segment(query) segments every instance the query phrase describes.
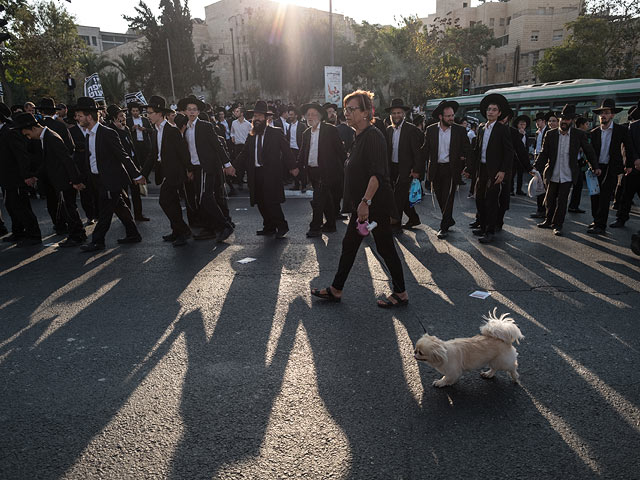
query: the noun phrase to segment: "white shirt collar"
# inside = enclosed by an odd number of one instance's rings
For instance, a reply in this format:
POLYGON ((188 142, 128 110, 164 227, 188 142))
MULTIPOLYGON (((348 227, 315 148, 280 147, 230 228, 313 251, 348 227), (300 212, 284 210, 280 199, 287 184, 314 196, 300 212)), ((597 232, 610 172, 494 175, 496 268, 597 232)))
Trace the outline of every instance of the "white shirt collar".
POLYGON ((395 126, 393 126, 394 130, 396 130, 400 129, 403 125, 405 121, 405 119, 403 119, 399 125, 395 126))
POLYGON ((603 131, 609 130, 613 128, 613 120, 609 123, 608 127, 604 128, 603 127, 601 123, 600 128, 603 131))
POLYGON ((199 119, 200 118, 196 117, 193 122, 189 122, 188 124, 189 128, 194 128, 199 119))
POLYGON ((96 134, 97 130, 100 125, 100 123, 98 122, 96 122, 95 126, 86 132, 96 134))
POLYGON ((43 140, 45 135, 45 133, 48 129, 49 128, 45 126, 44 128, 43 126, 43 129, 39 138, 41 139, 39 140, 43 140))
POLYGON ((165 118, 162 123, 161 121, 161 124, 156 127, 159 129, 163 129, 164 127, 168 122, 167 118, 166 120, 165 118))

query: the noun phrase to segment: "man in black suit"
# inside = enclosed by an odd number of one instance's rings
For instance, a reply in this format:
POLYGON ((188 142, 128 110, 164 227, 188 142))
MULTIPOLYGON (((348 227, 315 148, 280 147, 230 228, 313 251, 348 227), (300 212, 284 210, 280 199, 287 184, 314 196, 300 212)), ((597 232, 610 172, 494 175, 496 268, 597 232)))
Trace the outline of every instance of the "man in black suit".
MULTIPOLYGON (((17 116, 15 124, 12 128, 19 130, 24 135, 38 145, 38 156, 42 158, 37 176, 41 178, 46 178, 52 188, 56 193, 58 202, 57 209, 68 227, 69 235, 66 240, 60 243, 59 247, 71 247, 81 245, 87 239, 85 231, 77 210, 76 201, 76 191, 85 188, 81 181, 80 174, 67 147, 59 135, 48 128, 39 124, 33 115, 24 113, 17 116)), ((34 239, 30 241, 25 241, 18 243, 19 247, 26 242, 32 244, 39 243, 34 239)))
POLYGON ((579 129, 572 127, 572 123, 575 116, 575 106, 567 104, 559 115, 560 123, 559 128, 549 130, 544 137, 542 148, 535 165, 536 170, 543 172, 543 177, 547 187, 545 198, 546 214, 545 221, 537 225, 541 228, 552 228, 556 236, 562 235, 562 229, 566 213, 569 194, 572 186, 582 173, 578 158, 579 151, 582 149, 592 169, 597 169, 596 155, 588 141, 587 134, 579 129))
POLYGON ((148 118, 142 116, 142 106, 136 102, 130 102, 127 106, 130 115, 127 117, 126 124, 131 133, 135 152, 138 159, 138 162, 141 166, 145 164, 151 148, 151 134, 153 129, 148 118))
POLYGON ((68 150, 72 155, 76 147, 75 146, 73 140, 67 128, 65 123, 57 120, 54 117, 57 111, 54 99, 45 97, 41 99, 36 108, 41 114, 43 118, 38 122, 43 126, 45 126, 56 133, 60 136, 68 150))
POLYGON ((298 171, 295 160, 284 133, 280 129, 267 126, 267 117, 272 114, 265 101, 257 101, 254 110, 247 111, 252 117, 252 129, 243 149, 237 158, 239 167, 247 171, 248 184, 250 192, 250 202, 252 206, 257 205, 263 219, 263 229, 256 232, 258 236, 275 234, 278 239, 284 238, 289 229, 281 207, 285 200, 282 178, 282 170, 286 167, 293 176, 298 176, 298 171))
POLYGON ((478 175, 475 188, 479 227, 473 230, 474 234, 480 236, 479 241, 484 244, 492 242, 496 229, 500 209, 499 200, 503 180, 509 177, 513 160, 514 151, 509 128, 498 121, 509 107, 506 98, 499 94, 488 94, 482 100, 480 106, 480 114, 487 118, 487 122, 479 129, 476 147, 468 166, 465 170, 465 176, 478 175))
POLYGON ((609 225, 613 228, 621 228, 628 221, 633 199, 636 194, 640 197, 640 101, 638 105, 631 107, 628 113, 629 124, 627 134, 627 140, 628 150, 626 150, 626 160, 622 195, 618 203, 618 207, 616 217, 616 221, 609 225))
POLYGON ((144 184, 145 180, 123 148, 117 132, 105 126, 98 122, 98 106, 93 98, 85 97, 80 97, 77 102, 76 109, 76 117, 79 124, 86 132, 86 161, 89 174, 89 186, 95 191, 98 202, 98 221, 93 231, 91 243, 80 247, 86 253, 105 249, 105 237, 110 227, 114 212, 126 228, 126 237, 117 240, 121 244, 137 243, 141 241, 141 236, 123 197, 123 191, 133 179, 140 184, 144 184))
MULTIPOLYGON (((74 155, 73 153, 74 162, 80 173, 83 185, 89 186, 89 173, 88 166, 86 162, 86 143, 85 134, 80 126, 77 122, 75 108, 69 107, 69 114, 74 120, 74 124, 68 128, 74 143, 74 155)), ((88 225, 95 223, 98 217, 97 207, 98 201, 95 190, 89 188, 85 188, 79 192, 81 206, 85 213, 88 225)))
MULTIPOLYGON (((557 114, 553 111, 545 112, 539 112, 536 116, 536 125, 537 127, 535 145, 534 161, 541 152, 543 139, 548 129, 557 128, 558 124, 557 114)), ((536 197, 537 208, 536 212, 530 215, 531 218, 546 218, 546 211, 544 205, 544 200, 545 194, 541 194, 536 197)))
POLYGON ((184 246, 192 234, 190 229, 183 219, 179 193, 184 190, 184 185, 187 180, 193 181, 192 167, 188 147, 178 128, 170 124, 166 118, 172 110, 166 106, 166 100, 159 96, 152 96, 146 106, 149 119, 155 127, 151 140, 151 151, 143 168, 143 176, 148 179, 151 171, 155 169, 155 180, 157 185, 161 185, 159 201, 161 207, 170 222, 172 233, 162 237, 164 241, 172 242, 174 247, 184 246))
MULTIPOLYGON (((288 124, 289 124, 286 136, 293 154, 296 159, 299 157, 299 153, 302 147, 303 139, 303 134, 307 128, 307 125, 303 122, 299 120, 300 113, 295 105, 288 105, 287 110, 288 124)), ((306 170, 302 165, 298 164, 299 174, 294 180, 294 184, 291 188, 292 191, 302 190, 300 191, 305 194, 308 181, 308 176, 306 170)))
POLYGON ((447 237, 449 228, 455 224, 452 214, 457 183, 467 160, 471 154, 471 147, 465 128, 454 123, 455 112, 458 108, 458 102, 443 100, 432 113, 432 117, 439 122, 431 125, 426 129, 422 149, 424 160, 427 164, 427 180, 432 182, 432 191, 436 196, 443 215, 437 237, 443 239, 447 237))
POLYGON ((41 242, 41 235, 37 218, 33 212, 30 203, 28 186, 32 186, 35 181, 35 175, 30 171, 31 167, 27 151, 25 138, 16 130, 12 128, 13 124, 10 110, 4 103, 0 103, 0 186, 4 192, 5 206, 11 218, 12 224, 12 234, 2 239, 3 242, 16 243, 24 242, 36 244, 41 242))
POLYGON ((302 109, 309 124, 309 128, 305 130, 301 143, 301 148, 298 158, 298 169, 306 171, 313 186, 312 219, 306 237, 320 237, 322 232, 329 233, 336 232, 336 219, 335 206, 332 195, 332 190, 335 184, 343 181, 343 167, 346 155, 336 127, 323 121, 327 119, 325 111, 319 103, 312 103, 303 105, 302 109), (323 225, 323 215, 326 221, 323 225))
POLYGON ((184 135, 189 151, 193 175, 193 181, 185 183, 188 207, 195 210, 193 216, 196 221, 203 226, 203 231, 193 236, 195 240, 215 239, 219 243, 224 241, 232 234, 234 229, 230 217, 224 190, 225 174, 235 176, 235 170, 231 163, 223 144, 224 138, 217 135, 212 124, 199 119, 199 114, 206 105, 193 95, 178 101, 178 109, 184 111, 189 119, 184 135))
POLYGON ((392 218, 392 227, 397 231, 401 231, 401 228, 411 228, 421 223, 415 208, 409 205, 409 192, 412 180, 419 177, 424 173, 425 163, 421 151, 421 147, 423 143, 423 136, 419 129, 406 120, 406 113, 412 109, 404 104, 403 99, 397 98, 392 100, 391 106, 385 109, 390 115, 391 125, 386 128, 387 151, 391 182, 394 193, 395 205, 398 216, 397 220, 392 218), (408 217, 408 221, 402 226, 403 211, 408 217))
POLYGON ((591 196, 593 223, 588 226, 587 234, 604 234, 606 231, 610 202, 618 181, 618 175, 624 172, 625 165, 622 153, 622 145, 625 144, 625 150, 629 153, 630 149, 627 138, 627 129, 613 121, 616 114, 620 112, 622 108, 617 108, 613 99, 604 99, 601 106, 593 111, 599 115, 600 125, 591 131, 591 143, 598 158, 598 167, 595 171, 600 187, 600 194, 591 196))

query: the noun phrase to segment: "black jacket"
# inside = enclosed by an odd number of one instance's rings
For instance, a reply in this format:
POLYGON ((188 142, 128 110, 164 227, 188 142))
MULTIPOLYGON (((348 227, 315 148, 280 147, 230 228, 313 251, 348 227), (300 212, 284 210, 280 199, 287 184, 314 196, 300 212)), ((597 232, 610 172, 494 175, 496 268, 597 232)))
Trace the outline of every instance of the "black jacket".
POLYGON ((467 159, 471 156, 471 145, 468 138, 466 130, 461 126, 455 124, 451 125, 451 134, 449 152, 449 164, 438 164, 439 136, 439 131, 440 127, 439 122, 431 125, 425 130, 424 141, 422 147, 423 163, 427 162, 427 180, 432 181, 436 178, 440 168, 450 168, 452 176, 455 178, 459 177, 466 164, 467 159))
POLYGON ((223 144, 224 140, 216 132, 212 124, 208 122, 198 119, 195 124, 195 141, 198 158, 202 169, 207 173, 211 174, 218 173, 221 168, 226 164, 230 162, 228 154, 223 144))
MULTIPOLYGON (((609 152, 609 161, 607 174, 617 175, 623 172, 625 164, 623 158, 621 147, 624 143, 626 152, 627 151, 631 150, 627 142, 627 129, 620 125, 614 123, 611 138, 609 152)), ((591 130, 591 144, 595 152, 596 157, 599 161, 601 145, 601 130, 599 126, 591 130)))
MULTIPOLYGON (((101 124, 97 127, 95 144, 96 156, 96 160, 100 181, 106 190, 110 192, 119 192, 130 184, 132 180, 140 176, 140 172, 124 149, 116 131, 101 124)), ((88 145, 86 143, 86 170, 90 173, 90 153, 88 145)))
POLYGON ((0 186, 7 188, 26 187, 24 180, 31 177, 30 168, 30 158, 27 152, 27 143, 25 138, 16 130, 11 130, 11 122, 8 121, 0 130, 0 186))
POLYGON ((77 184, 81 183, 80 173, 73 159, 72 154, 57 133, 47 128, 45 131, 41 144, 40 140, 36 140, 42 156, 42 163, 40 164, 39 177, 44 178, 54 187, 56 191, 62 191, 72 188, 72 184, 77 184))
POLYGON ((157 137, 158 133, 156 129, 152 132, 151 141, 151 152, 143 168, 143 176, 147 179, 151 171, 155 169, 155 181, 158 186, 166 179, 167 185, 178 187, 183 184, 187 179, 187 171, 191 171, 193 167, 190 161, 190 156, 187 143, 181 134, 179 129, 166 122, 163 129, 160 153, 160 163, 158 160, 158 154, 157 137))
MULTIPOLYGON (((509 127, 499 122, 495 122, 488 143, 486 153, 486 160, 487 174, 490 178, 494 178, 498 172, 504 172, 506 177, 510 176, 513 162, 514 149, 511 138, 509 127)), ((477 142, 470 162, 468 162, 467 171, 472 174, 478 172, 481 164, 482 147, 485 133, 485 125, 478 127, 477 142)))
MULTIPOLYGON (((153 131, 153 127, 151 125, 150 121, 145 117, 140 117, 142 120, 142 125, 145 130, 143 133, 143 140, 150 148, 151 135, 153 131)), ((132 135, 132 139, 137 142, 137 130, 134 129, 133 117, 128 116, 126 120, 126 125, 129 129, 132 135)))
POLYGON ((640 121, 631 122, 628 128, 627 137, 627 143, 628 149, 626 153, 626 168, 634 168, 634 162, 640 158, 640 121))
POLYGON ((86 144, 86 140, 85 135, 82 129, 76 124, 69 128, 69 133, 73 139, 74 145, 74 152, 73 156, 76 164, 81 171, 84 173, 86 152, 85 153, 86 144))
MULTIPOLYGON (((407 182, 411 181, 410 175, 412 170, 416 173, 424 174, 425 168, 425 160, 421 151, 423 140, 422 132, 414 125, 405 120, 400 128, 401 129, 398 147, 398 176, 407 182)), ((389 126, 386 129, 387 154, 390 167, 392 163, 393 139, 394 126, 389 126)), ((390 180, 394 182, 395 178, 390 180)))
POLYGON ((340 135, 341 140, 343 143, 345 151, 349 152, 349 150, 353 144, 355 137, 355 133, 354 129, 343 123, 336 126, 340 135))
MULTIPOLYGON (((308 127, 308 125, 298 119, 296 130, 296 141, 298 148, 298 150, 302 150, 303 136, 304 133, 308 127)), ((286 138, 290 143, 291 137, 291 124, 289 124, 287 133, 286 138)))
MULTIPOLYGON (((581 169, 578 158, 579 152, 581 148, 586 158, 592 169, 598 169, 598 160, 594 150, 589 141, 586 133, 579 129, 571 127, 569 134, 570 135, 569 156, 569 165, 571 170, 573 183, 576 183, 581 173, 581 169)), ((548 129, 543 139, 542 149, 535 163, 535 167, 539 172, 543 172, 543 177, 546 183, 550 181, 556 164, 558 151, 559 135, 559 128, 548 129)))
POLYGON ((528 153, 527 148, 522 141, 524 135, 515 128, 514 127, 510 127, 511 138, 514 149, 514 162, 519 163, 522 169, 527 172, 531 171, 531 164, 528 153))
POLYGON ((74 154, 75 147, 74 142, 71 136, 67 127, 66 123, 56 120, 51 117, 43 117, 39 124, 46 126, 60 136, 70 153, 74 154))
MULTIPOLYGON (((261 168, 264 181, 262 185, 263 196, 268 202, 279 203, 285 203, 284 190, 282 180, 282 174, 285 169, 290 170, 296 168, 296 160, 290 148, 286 138, 282 130, 278 128, 267 126, 264 133, 262 153, 263 166, 261 168)), ((254 206, 257 202, 255 185, 256 179, 255 153, 257 136, 250 134, 241 152, 236 160, 239 166, 247 171, 248 184, 250 191, 250 204, 254 206)))
MULTIPOLYGON (((320 170, 322 182, 327 185, 334 186, 341 185, 344 177, 344 162, 346 159, 346 154, 337 129, 335 126, 322 122, 319 128, 318 145, 318 166, 320 170)), ((298 165, 308 167, 308 162, 310 149, 311 133, 312 130, 310 126, 304 132, 302 136, 301 148, 298 155, 298 165)))

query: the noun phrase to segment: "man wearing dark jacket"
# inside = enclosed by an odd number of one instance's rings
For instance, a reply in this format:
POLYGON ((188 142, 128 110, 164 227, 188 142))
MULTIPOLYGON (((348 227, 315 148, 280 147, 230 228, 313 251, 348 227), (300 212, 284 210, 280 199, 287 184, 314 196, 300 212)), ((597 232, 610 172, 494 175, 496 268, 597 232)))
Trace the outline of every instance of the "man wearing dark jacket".
POLYGON ((624 188, 619 203, 616 216, 616 221, 609 226, 613 228, 621 228, 628 221, 633 199, 636 194, 640 196, 640 103, 630 109, 628 115, 629 124, 627 134, 627 145, 625 171, 624 188))
POLYGON ((421 152, 421 147, 423 143, 423 136, 419 129, 405 119, 407 113, 412 108, 405 105, 402 99, 396 97, 385 111, 390 114, 391 124, 386 129, 387 150, 391 182, 394 192, 395 205, 398 216, 396 221, 392 220, 392 225, 395 224, 396 232, 403 228, 412 228, 420 224, 420 220, 414 207, 409 206, 409 193, 412 180, 423 175, 425 162, 421 152), (408 220, 405 225, 401 224, 403 213, 407 214, 408 220))
POLYGON ((476 195, 476 205, 478 212, 478 228, 473 230, 474 235, 480 236, 479 241, 484 244, 492 242, 499 216, 499 199, 503 180, 510 175, 514 152, 509 128, 498 121, 509 107, 506 98, 499 94, 488 94, 482 100, 480 106, 480 114, 487 118, 487 122, 479 129, 477 145, 469 165, 465 170, 467 177, 476 174, 477 178, 475 191, 476 195))
POLYGON ((320 237, 322 232, 329 233, 336 232, 336 214, 332 191, 337 183, 342 181, 343 177, 342 169, 346 156, 343 145, 336 127, 324 122, 327 117, 326 112, 319 103, 310 103, 302 107, 309 126, 304 132, 297 164, 300 169, 305 170, 313 186, 312 217, 307 237, 320 237), (323 215, 326 221, 323 225, 323 215))
POLYGON ((463 127, 454 123, 454 116, 459 104, 454 101, 443 100, 432 113, 433 119, 439 121, 426 128, 422 149, 424 160, 427 164, 427 180, 432 183, 432 191, 436 196, 442 215, 440 227, 436 237, 443 239, 447 237, 449 228, 455 224, 452 214, 457 183, 467 160, 471 154, 471 148, 466 131, 463 127))
POLYGON ((543 172, 543 177, 547 187, 545 198, 546 214, 545 222, 539 223, 537 227, 553 229, 556 236, 561 235, 567 208, 568 197, 572 186, 582 174, 578 158, 578 154, 581 148, 593 170, 597 167, 595 152, 589 143, 586 133, 579 129, 571 127, 575 115, 575 106, 567 104, 559 115, 560 123, 559 128, 549 130, 544 137, 542 149, 535 163, 536 170, 543 172))
POLYGON ((126 124, 131 133, 135 152, 140 165, 144 165, 150 152, 151 144, 151 134, 153 130, 148 118, 142 116, 142 106, 136 102, 130 102, 127 106, 129 113, 126 124))
MULTIPOLYGON (((74 143, 74 155, 73 153, 74 162, 80 173, 83 185, 89 186, 89 175, 88 166, 86 162, 86 143, 85 134, 80 126, 77 122, 75 108, 69 108, 69 116, 74 119, 74 124, 68 129, 74 143)), ((98 200, 93 189, 89 188, 85 188, 79 192, 81 206, 84 211, 88 221, 88 224, 92 224, 96 221, 98 216, 97 209, 98 200)))

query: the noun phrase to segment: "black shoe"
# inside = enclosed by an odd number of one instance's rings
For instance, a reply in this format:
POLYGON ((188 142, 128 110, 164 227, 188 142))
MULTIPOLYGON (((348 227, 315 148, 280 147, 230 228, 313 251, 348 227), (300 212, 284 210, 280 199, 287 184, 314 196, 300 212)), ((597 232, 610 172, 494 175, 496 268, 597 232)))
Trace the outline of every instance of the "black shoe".
POLYGON ((445 229, 441 229, 436 233, 437 238, 442 239, 446 238, 448 235, 448 231, 445 229))
POLYGON ((486 232, 485 231, 483 228, 476 228, 472 230, 473 235, 478 236, 484 236, 486 232))
POLYGON ((537 212, 530 215, 530 218, 536 218, 540 219, 542 218, 546 218, 546 213, 544 212, 537 212))
POLYGON ((275 238, 278 239, 284 239, 285 237, 285 236, 289 230, 288 226, 287 228, 286 226, 285 228, 277 230, 275 238))
POLYGON ((631 245, 630 247, 634 254, 640 256, 640 234, 636 234, 632 235, 632 240, 631 245))
POLYGON ((68 228, 64 227, 57 227, 59 228, 54 228, 54 233, 57 235, 66 235, 69 233, 68 228))
POLYGON ((510 192, 510 196, 515 196, 515 192, 510 192))
POLYGON ((562 236, 562 229, 560 228, 554 228, 553 233, 556 236, 562 236))
POLYGON ((402 228, 407 229, 411 229, 416 226, 420 225, 421 222, 418 220, 412 220, 414 221, 408 220, 404 225, 403 223, 402 228))
POLYGON ((596 227, 596 226, 595 222, 590 223, 587 227, 587 229, 592 229, 596 227))
POLYGON ((34 246, 42 244, 42 239, 40 238, 25 238, 17 242, 16 247, 20 248, 25 247, 34 246))
POLYGON ((183 246, 187 244, 187 239, 190 237, 186 235, 180 235, 176 237, 176 238, 172 243, 174 247, 176 247, 183 246))
POLYGON ((95 223, 96 223, 94 219, 87 219, 86 223, 85 221, 85 226, 89 226, 94 224, 95 223))
POLYGON ((4 225, 0 225, 0 236, 3 236, 9 233, 9 232, 5 225, 3 224, 4 225))
POLYGON ((600 227, 596 226, 592 228, 589 228, 587 231, 588 234, 598 235, 602 235, 606 233, 606 230, 600 227))
POLYGON ((495 233, 501 232, 503 228, 503 225, 496 225, 495 229, 495 233))
POLYGON ((145 222, 150 221, 150 218, 143 216, 137 216, 136 218, 135 216, 135 221, 141 222, 145 222))
POLYGON ((548 222, 545 221, 545 222, 537 224, 537 226, 538 228, 549 229, 553 228, 552 224, 548 222))
POLYGON ((103 244, 93 243, 93 242, 88 244, 80 246, 80 250, 83 252, 89 252, 100 251, 105 249, 105 245, 103 244))
POLYGON ((256 231, 256 235, 259 236, 267 236, 272 235, 276 233, 276 230, 270 230, 262 229, 264 230, 260 230, 256 231))
POLYGON ((12 234, 8 236, 3 238, 2 237, 2 242, 9 243, 15 243, 20 241, 26 238, 27 237, 20 235, 12 234))
POLYGON ((323 236, 320 230, 311 230, 311 229, 306 233, 306 237, 311 238, 315 238, 323 236))
POLYGON ((226 227, 217 235, 216 240, 217 243, 222 243, 226 240, 233 234, 234 230, 234 229, 230 227, 226 227))
POLYGON ((480 226, 480 222, 476 220, 476 221, 473 222, 469 224, 469 227, 473 229, 479 228, 480 226))
POLYGON ((515 192, 517 194, 515 195, 522 196, 526 196, 526 193, 524 191, 520 190, 519 190, 515 192))
POLYGON ((301 188, 301 190, 300 190, 302 194, 304 194, 308 191, 307 190, 306 188, 301 188))
POLYGON ((168 242, 172 242, 176 240, 178 236, 178 235, 173 233, 171 234, 170 234, 162 236, 163 240, 164 241, 168 242))
POLYGON ((493 240, 494 235, 492 233, 488 232, 487 231, 484 235, 479 238, 479 242, 483 244, 487 244, 492 242, 493 240))
POLYGON ((624 227, 625 223, 626 222, 619 220, 621 219, 617 219, 617 220, 609 225, 612 228, 620 228, 624 227))
POLYGON ((568 212, 575 213, 585 213, 586 211, 579 208, 570 208, 569 207, 568 212))
POLYGON ((58 247, 63 248, 67 248, 76 247, 81 245, 84 244, 85 240, 83 239, 76 239, 69 237, 68 238, 58 244, 58 247))
POLYGON ((321 231, 325 233, 335 233, 337 230, 335 225, 331 226, 325 224, 321 227, 321 231))
POLYGON ((138 243, 142 241, 142 237, 139 235, 135 236, 127 236, 123 238, 117 240, 118 245, 119 244, 127 244, 138 243))
POLYGON ((217 233, 208 230, 204 230, 199 233, 193 236, 194 240, 199 241, 206 240, 217 239, 217 233))
POLYGON ((229 196, 233 196, 237 195, 237 191, 236 190, 232 188, 233 189, 230 189, 227 195, 229 196))
POLYGON ((349 217, 345 214, 340 213, 336 215, 336 219, 343 220, 348 218, 349 217))

